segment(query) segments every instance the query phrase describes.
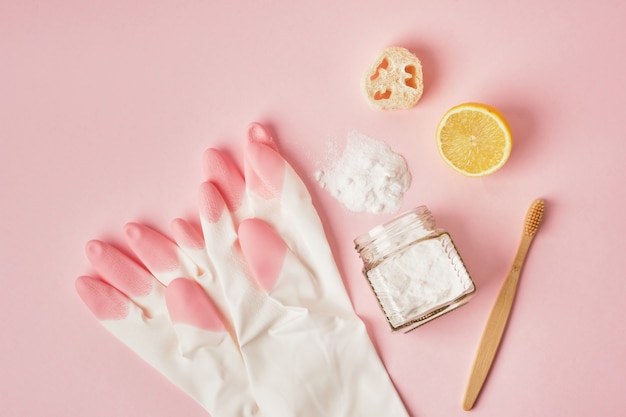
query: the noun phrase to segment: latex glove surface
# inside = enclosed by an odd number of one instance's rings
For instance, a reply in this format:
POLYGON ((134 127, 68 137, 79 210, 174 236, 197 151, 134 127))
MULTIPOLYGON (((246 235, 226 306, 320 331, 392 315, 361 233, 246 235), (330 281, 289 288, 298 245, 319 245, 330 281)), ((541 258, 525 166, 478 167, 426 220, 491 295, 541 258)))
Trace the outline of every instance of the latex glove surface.
POLYGON ((335 264, 320 221, 304 183, 277 151, 274 142, 261 125, 253 123, 245 151, 245 177, 239 174, 233 162, 216 150, 209 150, 206 154, 208 180, 200 188, 200 217, 207 248, 222 286, 228 311, 246 366, 253 395, 264 413, 276 417, 345 417, 349 416, 370 417, 390 416, 399 417, 408 415, 368 336, 364 325, 354 312, 335 264))
POLYGON ((201 235, 181 219, 173 221, 173 233, 178 245, 150 228, 136 223, 126 224, 125 233, 128 244, 144 265, 136 262, 111 245, 94 239, 86 245, 87 256, 99 277, 82 276, 76 280, 76 289, 84 302, 107 329, 142 358, 198 402, 212 415, 218 417, 262 417, 255 400, 252 395, 245 367, 237 343, 230 332, 227 320, 218 310, 224 307, 221 288, 213 275, 201 235))

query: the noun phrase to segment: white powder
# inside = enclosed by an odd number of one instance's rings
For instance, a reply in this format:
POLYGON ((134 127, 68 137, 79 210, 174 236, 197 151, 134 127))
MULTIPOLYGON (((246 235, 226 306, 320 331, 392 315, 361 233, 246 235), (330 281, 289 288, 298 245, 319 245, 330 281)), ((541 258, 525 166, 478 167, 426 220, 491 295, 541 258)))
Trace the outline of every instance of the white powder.
POLYGON ((417 319, 466 294, 471 293, 474 289, 473 283, 462 263, 448 235, 443 235, 436 239, 426 240, 412 246, 392 257, 388 258, 373 269, 369 270, 367 276, 392 326, 398 327, 417 319))
POLYGON ((406 162, 402 156, 392 151, 390 147, 382 141, 370 138, 360 133, 353 131, 348 134, 346 149, 337 160, 327 168, 321 170, 316 173, 316 178, 322 188, 326 190, 349 210, 355 212, 368 212, 372 213, 395 212, 400 208, 403 196, 410 186, 411 178, 406 162))

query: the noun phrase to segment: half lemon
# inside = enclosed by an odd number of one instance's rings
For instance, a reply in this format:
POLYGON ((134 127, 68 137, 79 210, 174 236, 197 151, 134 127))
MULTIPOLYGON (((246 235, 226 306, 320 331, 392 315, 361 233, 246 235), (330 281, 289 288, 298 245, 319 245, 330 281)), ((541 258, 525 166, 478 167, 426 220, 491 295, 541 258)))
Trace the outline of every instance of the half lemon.
POLYGON ((478 103, 465 103, 449 109, 439 123, 436 132, 437 147, 441 156, 448 165, 461 174, 472 177, 480 177, 493 173, 502 167, 509 158, 512 146, 512 136, 510 127, 500 112, 491 106, 478 103))

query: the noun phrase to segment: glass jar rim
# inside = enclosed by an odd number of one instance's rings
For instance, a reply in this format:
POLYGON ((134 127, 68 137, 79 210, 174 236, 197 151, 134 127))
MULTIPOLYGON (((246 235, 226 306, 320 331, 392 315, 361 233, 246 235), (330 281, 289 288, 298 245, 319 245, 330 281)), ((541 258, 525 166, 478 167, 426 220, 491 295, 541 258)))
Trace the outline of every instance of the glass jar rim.
POLYGON ((358 236, 354 239, 354 243, 357 249, 361 248, 365 248, 375 241, 383 235, 389 232, 390 229, 395 228, 402 230, 403 226, 410 226, 411 224, 423 226, 427 222, 431 222, 433 231, 436 228, 433 216, 426 205, 420 205, 399 214, 387 221, 374 227, 368 231, 358 236))

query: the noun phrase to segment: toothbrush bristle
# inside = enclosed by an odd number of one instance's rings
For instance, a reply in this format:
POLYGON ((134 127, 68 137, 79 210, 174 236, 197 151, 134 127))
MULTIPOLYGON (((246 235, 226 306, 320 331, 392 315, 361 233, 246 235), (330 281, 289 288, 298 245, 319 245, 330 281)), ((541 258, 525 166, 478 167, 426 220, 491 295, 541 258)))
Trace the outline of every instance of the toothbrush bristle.
POLYGON ((524 227, 524 233, 529 236, 534 236, 538 229, 542 220, 545 207, 544 201, 540 199, 536 199, 531 205, 528 211, 525 222, 524 227))

